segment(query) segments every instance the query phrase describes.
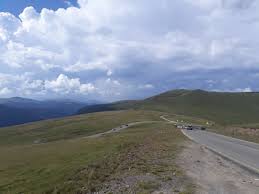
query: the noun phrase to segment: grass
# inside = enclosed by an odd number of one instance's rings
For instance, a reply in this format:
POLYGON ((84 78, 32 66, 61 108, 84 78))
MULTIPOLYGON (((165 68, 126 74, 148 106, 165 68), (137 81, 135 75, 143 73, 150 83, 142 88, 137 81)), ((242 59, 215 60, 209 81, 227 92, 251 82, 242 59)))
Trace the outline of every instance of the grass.
POLYGON ((240 93, 208 92, 200 90, 173 90, 144 100, 134 101, 129 101, 110 104, 115 109, 124 109, 149 110, 163 112, 168 114, 167 118, 174 120, 184 121, 184 123, 189 123, 207 126, 211 131, 238 138, 259 143, 259 93, 240 93), (206 125, 208 121, 209 125, 206 125))
POLYGON ((85 115, 81 115, 59 119, 43 121, 22 125, 12 127, 0 128, 0 146, 18 145, 25 144, 42 143, 51 142, 61 140, 74 138, 91 135, 98 133, 104 132, 120 125, 132 122, 138 121, 155 120, 159 120, 159 113, 150 111, 136 111, 130 110, 128 111, 119 111, 99 113, 89 114, 85 115))
POLYGON ((213 126, 216 124, 212 121, 211 121, 204 119, 188 116, 172 114, 168 113, 170 114, 165 114, 165 118, 166 118, 172 121, 179 122, 177 123, 190 124, 204 126, 213 126))
POLYGON ((150 110, 170 113, 172 114, 183 115, 192 117, 201 118, 212 121, 225 126, 232 125, 242 125, 252 123, 258 123, 259 113, 259 93, 235 93, 213 92, 208 92, 200 90, 173 90, 144 100, 121 102, 108 105, 116 109, 131 109, 133 108, 139 110, 150 110))
POLYGON ((174 129, 171 124, 146 124, 144 125, 132 127, 128 130, 116 135, 111 135, 107 137, 113 141, 118 138, 119 140, 119 144, 117 152, 111 154, 103 159, 97 161, 93 164, 87 165, 67 181, 57 187, 56 191, 63 193, 90 192, 96 192, 103 189, 107 193, 114 193, 114 190, 107 190, 107 187, 126 182, 127 178, 140 177, 148 175, 155 180, 150 181, 147 179, 136 180, 136 183, 128 183, 130 187, 122 187, 115 191, 118 193, 126 193, 130 190, 140 193, 150 193, 151 190, 155 190, 166 181, 178 181, 174 187, 184 187, 186 183, 186 188, 189 183, 181 170, 175 165, 174 161, 181 149, 181 143, 186 139, 179 131, 174 129), (173 179, 166 179, 164 178, 169 176, 173 179), (79 192, 77 188, 83 188, 79 192))
MULTIPOLYGON (((116 180, 120 183, 123 178, 128 177, 141 177, 150 174, 154 179, 156 187, 151 187, 154 189, 159 189, 159 185, 166 181, 176 183, 171 186, 176 187, 186 185, 186 189, 189 184, 181 170, 175 165, 174 160, 181 149, 181 143, 186 139, 183 135, 171 125, 163 123, 155 123, 151 124, 144 124, 132 127, 124 131, 93 139, 75 138, 82 136, 71 136, 74 138, 60 140, 50 141, 48 143, 35 145, 31 144, 27 141, 20 140, 20 145, 12 141, 0 146, 0 193, 89 193, 104 189, 104 183, 111 184, 116 180), (171 176, 172 179, 166 178, 171 176)), ((85 116, 76 117, 77 119, 86 118, 95 118, 100 122, 108 118, 111 123, 106 121, 106 124, 111 127, 118 123, 125 122, 125 117, 130 121, 136 120, 130 115, 135 115, 141 120, 157 118, 160 113, 133 112, 129 111, 118 114, 118 112, 112 113, 101 113, 85 116), (103 118, 98 120, 97 115, 103 118)), ((149 192, 151 188, 148 186, 139 187, 143 181, 148 181, 147 180, 138 180, 130 187, 141 193, 149 192)), ((49 122, 65 122, 64 120, 48 121, 49 122)), ((25 128, 34 135, 32 128, 25 128)), ((124 192, 129 188, 119 188, 124 192)), ((96 131, 102 131, 101 127, 96 131)), ((37 122, 36 125, 41 125, 37 122)))
POLYGON ((244 140, 252 142, 259 143, 259 124, 255 123, 256 124, 233 125, 223 125, 210 121, 193 117, 169 114, 165 117, 170 120, 177 121, 180 123, 183 121, 183 123, 188 124, 205 126, 207 127, 209 131, 217 133, 235 138, 244 140))
POLYGON ((154 181, 142 181, 138 183, 138 187, 140 191, 141 189, 141 193, 151 193, 156 190, 160 187, 159 183, 158 183, 154 181))
POLYGON ((191 116, 213 121, 222 125, 244 124, 258 122, 259 114, 259 93, 227 93, 207 92, 199 90, 194 91, 182 90, 176 90, 159 95, 148 99, 141 102, 137 105, 143 109, 147 109, 160 111, 178 114, 187 116, 191 116))
POLYGON ((161 121, 160 116, 168 114, 167 118, 202 125, 208 122, 213 125, 214 131, 227 135, 251 141, 259 142, 259 134, 250 133, 250 129, 244 130, 236 130, 241 127, 255 127, 259 125, 250 123, 258 123, 257 104, 257 94, 208 93, 201 91, 190 91, 181 90, 163 94, 143 101, 127 102, 119 102, 124 109, 131 107, 137 110, 128 110, 96 113, 65 118, 38 122, 12 127, 0 128, 0 193, 75 193, 90 193, 101 191, 108 193, 126 193, 130 190, 136 193, 150 193, 158 190, 165 185, 170 185, 171 191, 176 191, 180 193, 193 193, 193 187, 179 167, 175 164, 175 160, 182 148, 182 142, 186 140, 179 130, 175 129, 173 125, 164 122, 137 125, 119 133, 109 134, 105 136, 92 139, 80 138, 82 137, 104 132, 120 125, 140 121, 161 121), (120 185, 125 182, 131 187, 120 185), (251 110, 247 115, 247 110, 251 110))
POLYGON ((259 129, 252 124, 251 125, 239 126, 238 125, 234 126, 225 126, 217 125, 213 127, 210 131, 217 133, 235 138, 244 140, 252 142, 259 143, 259 129))

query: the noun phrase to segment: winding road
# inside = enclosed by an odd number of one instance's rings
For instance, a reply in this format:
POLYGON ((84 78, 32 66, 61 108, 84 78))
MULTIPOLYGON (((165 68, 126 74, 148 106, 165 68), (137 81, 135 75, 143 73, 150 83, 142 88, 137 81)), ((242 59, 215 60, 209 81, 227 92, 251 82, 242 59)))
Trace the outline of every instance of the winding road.
POLYGON ((210 132, 198 130, 182 130, 185 135, 197 143, 201 144, 207 147, 213 151, 245 167, 254 172, 259 174, 259 144, 254 143, 241 140, 221 135, 210 132))
MULTIPOLYGON (((229 137, 206 131, 198 130, 189 130, 183 129, 182 132, 190 139, 197 143, 202 145, 226 158, 231 160, 236 163, 257 174, 259 177, 259 144, 254 143, 234 138, 229 137)), ((174 122, 162 116, 161 118, 169 122, 174 122)))

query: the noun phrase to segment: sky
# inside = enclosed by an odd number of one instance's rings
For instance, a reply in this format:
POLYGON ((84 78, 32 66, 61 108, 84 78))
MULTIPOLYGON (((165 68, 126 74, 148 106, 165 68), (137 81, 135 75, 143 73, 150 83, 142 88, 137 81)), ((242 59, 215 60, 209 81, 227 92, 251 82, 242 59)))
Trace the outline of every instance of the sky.
POLYGON ((73 0, 0 0, 0 97, 18 96, 38 99, 57 98, 91 99, 109 101, 144 98, 165 91, 173 89, 201 89, 215 91, 244 92, 259 91, 259 0, 122 0, 73 0))
POLYGON ((75 0, 31 0, 0 0, 0 12, 9 12, 16 16, 20 16, 19 15, 26 7, 33 6, 36 11, 39 12, 44 8, 55 10, 59 9, 60 8, 67 8, 73 6, 78 6, 77 1, 75 0))

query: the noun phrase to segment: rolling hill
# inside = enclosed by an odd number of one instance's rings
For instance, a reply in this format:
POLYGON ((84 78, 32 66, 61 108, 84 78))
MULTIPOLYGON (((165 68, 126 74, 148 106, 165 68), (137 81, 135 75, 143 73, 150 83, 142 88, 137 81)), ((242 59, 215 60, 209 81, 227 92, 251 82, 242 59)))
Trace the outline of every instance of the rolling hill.
MULTIPOLYGON (((101 111, 101 108, 110 110, 131 109, 153 110, 166 112, 180 115, 191 116, 205 119, 213 121, 223 125, 245 124, 252 123, 259 123, 259 93, 238 93, 216 92, 211 92, 200 90, 174 90, 159 95, 148 98, 144 100, 134 101, 127 101, 103 105, 98 105, 98 110, 101 111)), ((80 110, 79 113, 86 113, 90 110, 94 110, 90 106, 80 110)))
MULTIPOLYGON (((161 182, 161 176, 165 176, 164 172, 170 172, 169 176, 182 183, 186 178, 183 174, 175 169, 180 169, 172 158, 176 158, 183 147, 182 145, 186 140, 182 133, 171 124, 163 121, 159 116, 166 115, 173 120, 183 120, 189 123, 188 119, 205 118, 200 122, 205 123, 206 119, 227 125, 249 123, 258 123, 259 113, 259 93, 226 93, 210 92, 199 90, 174 90, 144 100, 132 101, 122 101, 109 104, 86 106, 78 112, 83 115, 77 115, 60 119, 54 119, 10 127, 0 128, 0 153, 3 158, 0 162, 0 193, 27 193, 32 191, 36 193, 86 193, 97 192, 107 188, 107 184, 121 177, 121 175, 142 177, 153 173, 158 177, 155 183, 163 184, 164 180, 167 185, 166 178, 161 182), (112 133, 94 138, 86 137, 99 133, 130 123, 140 121, 157 121, 152 123, 133 126, 119 133, 112 133), (157 164, 157 158, 164 160, 157 164), (90 112, 100 112, 91 114, 83 114, 90 112), (191 117, 180 116, 186 115, 191 117)), ((0 110, 6 113, 11 109, 11 114, 3 114, 0 117, 4 119, 11 117, 22 119, 35 117, 34 108, 40 105, 32 106, 32 102, 22 99, 25 104, 29 102, 30 108, 28 112, 20 105, 15 107, 0 104, 0 110)), ((141 193, 152 193, 140 180, 135 189, 141 193)), ((246 136, 242 133, 242 139, 259 141, 257 136, 250 134, 246 136)), ((231 136, 240 134, 231 133, 226 134, 231 136)), ((37 116, 41 113, 37 110, 37 116)))
POLYGON ((259 120, 259 93, 230 93, 212 92, 208 92, 200 90, 191 91, 183 90, 176 90, 178 91, 173 91, 162 94, 145 100, 139 104, 140 108, 149 109, 154 109, 166 111, 178 114, 199 117, 203 118, 217 122, 221 124, 234 124, 253 123, 257 123, 259 120))

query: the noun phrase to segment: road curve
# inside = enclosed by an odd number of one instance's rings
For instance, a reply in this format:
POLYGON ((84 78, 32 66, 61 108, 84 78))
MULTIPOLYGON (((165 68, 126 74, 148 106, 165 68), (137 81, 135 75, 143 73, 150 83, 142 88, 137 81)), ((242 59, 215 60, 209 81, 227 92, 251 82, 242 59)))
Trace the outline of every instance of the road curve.
POLYGON ((223 156, 251 170, 259 175, 259 144, 254 143, 241 140, 221 135, 210 132, 198 130, 182 130, 184 134, 192 140, 207 147, 217 153, 218 153, 223 156))
POLYGON ((115 128, 114 128, 110 130, 105 131, 107 132, 98 133, 93 135, 82 137, 80 138, 96 138, 112 133, 117 133, 130 127, 142 124, 154 123, 159 122, 161 121, 140 121, 138 122, 134 122, 126 124, 124 124, 115 128))

